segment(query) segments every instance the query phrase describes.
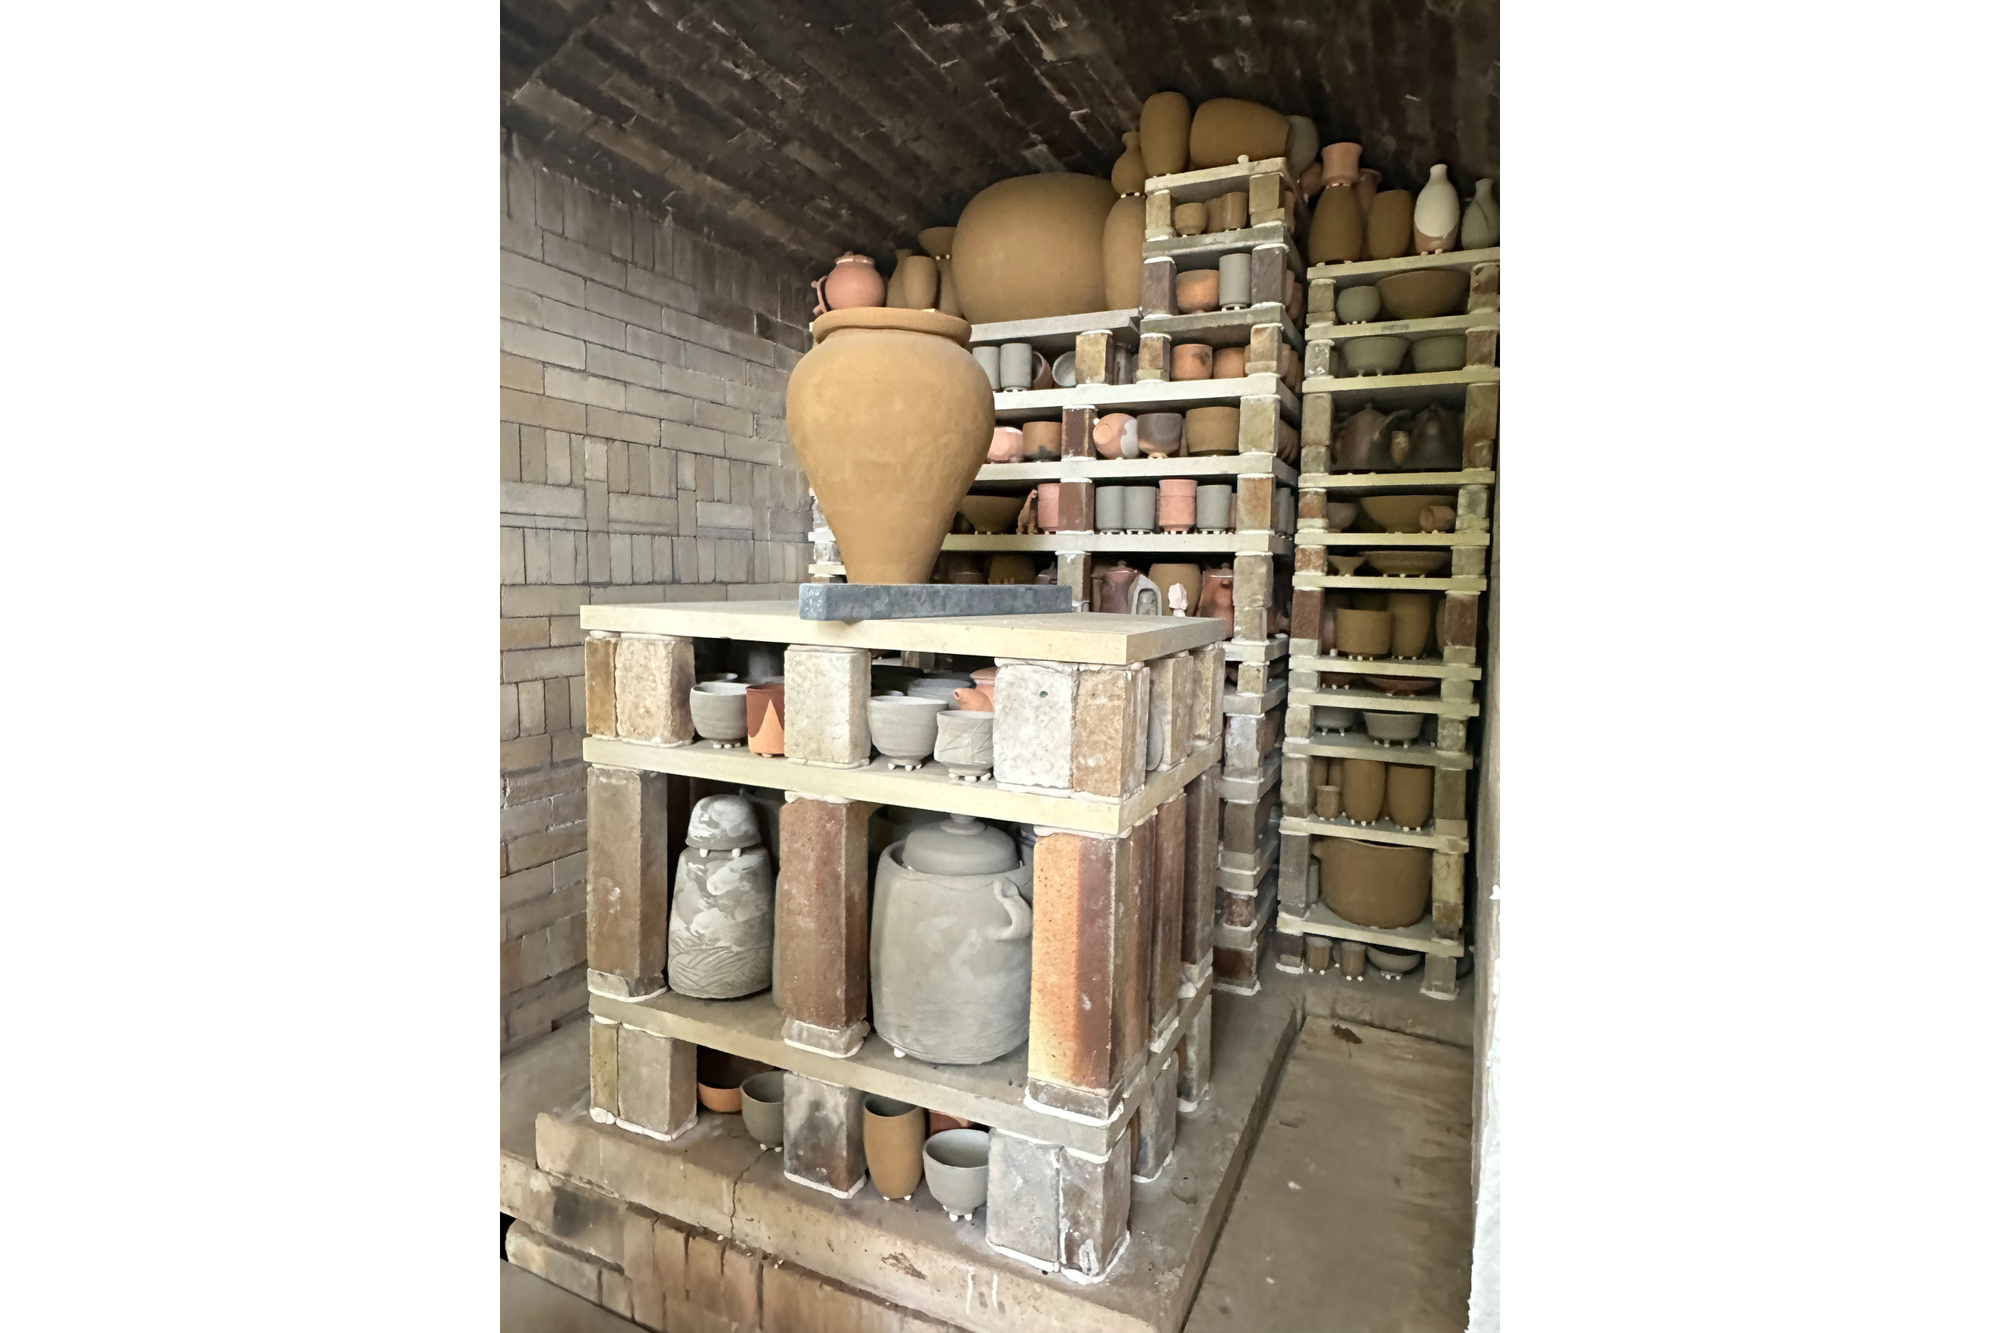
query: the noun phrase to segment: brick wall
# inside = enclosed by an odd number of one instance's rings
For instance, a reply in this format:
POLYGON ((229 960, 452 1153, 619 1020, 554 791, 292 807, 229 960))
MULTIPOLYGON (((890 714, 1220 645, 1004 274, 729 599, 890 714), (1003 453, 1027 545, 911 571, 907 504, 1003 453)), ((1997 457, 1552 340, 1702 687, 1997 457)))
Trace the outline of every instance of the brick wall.
POLYGON ((805 576, 810 499, 782 425, 786 376, 806 346, 811 294, 769 272, 756 258, 713 246, 553 171, 510 140, 502 146, 500 639, 502 1049, 547 1031, 583 1009, 585 796, 581 759, 583 665, 578 610, 581 603, 787 596, 805 576))

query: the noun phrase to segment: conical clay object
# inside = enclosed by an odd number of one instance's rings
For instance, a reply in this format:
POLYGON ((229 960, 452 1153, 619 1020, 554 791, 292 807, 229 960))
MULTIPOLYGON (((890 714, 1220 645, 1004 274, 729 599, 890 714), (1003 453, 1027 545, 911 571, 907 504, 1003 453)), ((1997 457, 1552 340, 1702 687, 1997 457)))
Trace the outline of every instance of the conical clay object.
POLYGON ((1129 194, 1117 200, 1105 218, 1101 242, 1105 284, 1106 309, 1119 310, 1131 309, 1140 305, 1140 291, 1143 278, 1146 200, 1143 194, 1129 194))
POLYGON ((1192 113, 1187 98, 1179 92, 1163 91, 1154 94, 1143 104, 1139 128, 1141 153, 1146 177, 1152 177, 1179 173, 1186 169, 1192 113))
POLYGON ((1432 166, 1430 178, 1414 203, 1412 221, 1416 253, 1440 253, 1456 248, 1461 211, 1459 198, 1449 179, 1445 163, 1432 166))
POLYGON ((1137 130, 1124 134, 1125 151, 1113 165, 1111 179, 1114 188, 1121 196, 1137 194, 1143 192, 1146 172, 1140 149, 1140 136, 1137 130))
POLYGON ((967 494, 994 438, 994 395, 985 373, 966 350, 971 328, 964 320, 924 311, 859 308, 824 315, 812 325, 816 346, 794 367, 786 393, 787 430, 842 554, 849 581, 859 583, 918 583, 926 581, 961 499, 967 494))
POLYGON ((1376 194, 1366 220, 1367 257, 1372 260, 1396 258, 1409 254, 1412 241, 1413 196, 1406 190, 1388 190, 1376 194))
POLYGON ((1316 264, 1361 260, 1366 244, 1365 226, 1353 188, 1343 185, 1329 185, 1321 194, 1314 209, 1308 239, 1309 262, 1316 264))

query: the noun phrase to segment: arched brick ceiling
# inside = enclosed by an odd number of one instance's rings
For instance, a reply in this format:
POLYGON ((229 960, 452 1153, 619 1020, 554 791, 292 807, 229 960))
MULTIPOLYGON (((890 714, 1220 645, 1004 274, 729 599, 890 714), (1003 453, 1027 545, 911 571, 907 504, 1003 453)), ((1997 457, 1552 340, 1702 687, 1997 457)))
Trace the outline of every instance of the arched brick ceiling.
POLYGON ((1093 0, 502 0, 502 125, 584 180, 674 217, 678 224, 800 272, 821 267, 846 248, 885 257, 923 226, 950 224, 974 192, 1005 176, 1058 168, 1106 175, 1147 94, 1168 87, 1199 99, 1230 94, 1313 117, 1326 139, 1356 139, 1390 186, 1418 187, 1433 161, 1446 161, 1464 193, 1477 175, 1498 175, 1498 0, 1093 0))

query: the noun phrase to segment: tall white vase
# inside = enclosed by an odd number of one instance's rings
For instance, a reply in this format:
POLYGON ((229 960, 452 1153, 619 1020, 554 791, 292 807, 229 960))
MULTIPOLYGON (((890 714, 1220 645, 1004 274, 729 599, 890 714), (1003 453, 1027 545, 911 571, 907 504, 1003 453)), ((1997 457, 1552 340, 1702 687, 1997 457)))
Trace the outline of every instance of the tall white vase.
POLYGON ((1464 205, 1460 227, 1460 244, 1466 250, 1488 248, 1499 244, 1498 206, 1491 193, 1494 182, 1493 178, 1481 178, 1475 184, 1475 196, 1464 205))
POLYGON ((1450 251, 1455 248, 1458 237, 1461 207, 1459 199, 1448 177, 1446 165, 1441 163, 1432 166, 1429 180, 1415 200, 1413 222, 1416 254, 1450 251))

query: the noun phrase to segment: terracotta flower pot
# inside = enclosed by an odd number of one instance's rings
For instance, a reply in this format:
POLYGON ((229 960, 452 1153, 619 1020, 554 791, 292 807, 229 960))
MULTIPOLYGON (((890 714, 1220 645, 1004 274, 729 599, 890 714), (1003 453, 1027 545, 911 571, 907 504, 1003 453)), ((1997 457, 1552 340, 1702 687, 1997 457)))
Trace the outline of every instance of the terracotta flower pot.
POLYGON ((1284 116, 1268 107, 1244 99, 1210 98, 1196 108, 1190 125, 1188 139, 1188 164, 1195 169, 1231 164, 1246 156, 1252 162, 1284 157, 1291 127, 1284 116))
POLYGON ((1357 925, 1391 930, 1416 924, 1430 908, 1430 851, 1421 847, 1390 846, 1349 838, 1321 839, 1315 849, 1323 863, 1322 892, 1329 909, 1342 918, 1357 925))
POLYGON ((1435 615, 1434 606, 1435 594, 1422 592, 1410 593, 1392 592, 1388 596, 1388 613, 1391 619, 1391 639, 1389 651, 1392 656, 1402 659, 1420 658, 1429 640, 1435 615))
POLYGON ((1187 453, 1191 455, 1231 454, 1238 452, 1238 440, 1240 425, 1240 408, 1233 406, 1205 406, 1191 409, 1186 413, 1185 441, 1187 453))
POLYGON ((1409 254, 1412 241, 1413 196, 1406 190, 1389 190, 1377 194, 1367 216, 1367 257, 1372 260, 1401 257, 1409 254))
POLYGON ((864 1098, 864 1151, 871 1181, 886 1199, 908 1199, 923 1176, 922 1150, 928 1127, 925 1109, 876 1094, 864 1098))
POLYGON ((1023 434, 1020 428, 1013 426, 995 426, 986 457, 989 462, 1004 463, 1021 461, 1024 449, 1023 434))
POLYGON ((1425 827, 1431 822, 1433 794, 1433 771, 1429 766, 1392 764, 1387 766, 1385 794, 1386 807, 1391 821, 1403 830, 1414 830, 1425 827))
POLYGON ((1110 181, 1100 178, 1060 172, 1010 178, 989 186, 973 197, 959 217, 954 238, 953 269, 958 298, 971 323, 988 323, 1100 311, 1107 308, 1103 240, 1106 219, 1117 198, 1110 181))
POLYGON ((1171 349, 1171 379, 1176 381, 1209 379, 1212 374, 1215 350, 1206 344, 1196 343, 1177 343, 1171 349))
POLYGON ((1179 92, 1163 91, 1149 96, 1142 107, 1139 129, 1141 154, 1146 176, 1150 177, 1181 173, 1187 166, 1192 110, 1186 97, 1179 92))
POLYGON ((1035 489, 1037 522, 1043 532, 1057 532, 1060 516, 1060 482, 1045 482, 1037 485, 1035 489))
MULTIPOLYGON (((1161 528, 1170 533, 1185 533, 1193 527, 1196 519, 1196 480, 1189 478, 1166 478, 1159 484, 1158 520, 1161 528)), ((1189 602, 1189 613, 1194 614, 1198 598, 1189 602)), ((1155 577, 1164 590, 1166 585, 1155 577)))
POLYGON ((1372 824, 1381 816, 1386 792, 1387 764, 1377 760, 1347 759, 1343 765, 1341 786, 1343 811, 1349 819, 1361 824, 1372 824))
POLYGON ((925 581, 961 499, 969 490, 994 436, 993 394, 985 374, 966 350, 971 328, 964 320, 931 312, 879 309, 837 310, 813 323, 816 346, 793 368, 786 395, 786 422, 789 435, 841 551, 850 583, 917 583, 925 581))
MULTIPOLYGON (((1178 587, 1184 595, 1182 610, 1188 614, 1193 614, 1199 604, 1201 579, 1199 567, 1193 563, 1161 562, 1151 566, 1146 576, 1161 589, 1163 614, 1171 614, 1172 589, 1178 587)), ((1186 502, 1189 523, 1191 524, 1193 499, 1190 491, 1186 502)), ((1165 503, 1165 488, 1171 482, 1162 481, 1162 507, 1165 503)), ((1192 486, 1192 480, 1188 479, 1187 484, 1192 486)))
POLYGON ((1062 427, 1059 421, 1028 421, 1021 424, 1023 443, 1023 459, 1030 461, 1049 461, 1059 458, 1061 450, 1062 427))
POLYGON ((1207 211, 1204 203, 1196 201, 1175 205, 1171 214, 1173 226, 1176 234, 1182 236, 1201 235, 1206 227, 1207 211))
POLYGON ((1212 369, 1212 377, 1218 379, 1242 378, 1246 373, 1247 357, 1247 348, 1240 346, 1215 348, 1212 369))
POLYGON ((747 745, 753 754, 783 757, 785 744, 784 729, 785 701, 784 684, 780 681, 750 686, 746 694, 747 721, 749 737, 747 745))
POLYGON ((1176 304, 1180 314, 1212 312, 1218 309, 1220 302, 1220 274, 1218 269, 1181 271, 1175 278, 1176 304))
POLYGON ((1360 161, 1363 149, 1361 144, 1356 142, 1342 142, 1327 145, 1321 150, 1320 157, 1323 183, 1327 186, 1355 186, 1360 180, 1360 161))
POLYGON ((1144 262, 1145 196, 1137 194, 1128 194, 1116 201, 1106 215, 1101 235, 1101 249, 1107 309, 1132 309, 1139 305, 1144 262))

